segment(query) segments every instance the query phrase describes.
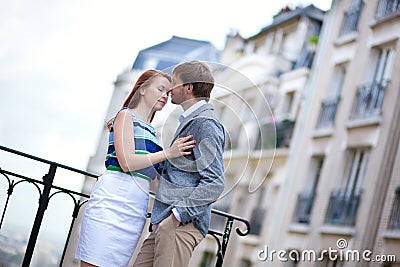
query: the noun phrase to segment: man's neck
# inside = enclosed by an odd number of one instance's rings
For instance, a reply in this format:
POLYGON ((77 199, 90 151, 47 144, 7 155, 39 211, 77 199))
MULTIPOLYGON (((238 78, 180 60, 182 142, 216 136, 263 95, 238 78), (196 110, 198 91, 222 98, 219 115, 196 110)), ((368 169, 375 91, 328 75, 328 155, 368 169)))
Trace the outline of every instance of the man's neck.
POLYGON ((184 111, 185 111, 195 104, 201 100, 200 98, 193 98, 188 100, 187 100, 182 103, 181 105, 184 111))

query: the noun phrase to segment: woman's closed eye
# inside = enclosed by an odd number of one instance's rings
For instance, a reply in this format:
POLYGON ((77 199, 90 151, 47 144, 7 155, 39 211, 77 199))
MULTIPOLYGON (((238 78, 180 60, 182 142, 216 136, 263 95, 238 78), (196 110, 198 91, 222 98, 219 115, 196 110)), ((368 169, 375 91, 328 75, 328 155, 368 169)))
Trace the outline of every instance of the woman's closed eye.
POLYGON ((171 91, 172 90, 167 90, 166 88, 162 86, 163 87, 157 87, 158 90, 163 93, 165 92, 167 95, 168 97, 170 95, 171 91))

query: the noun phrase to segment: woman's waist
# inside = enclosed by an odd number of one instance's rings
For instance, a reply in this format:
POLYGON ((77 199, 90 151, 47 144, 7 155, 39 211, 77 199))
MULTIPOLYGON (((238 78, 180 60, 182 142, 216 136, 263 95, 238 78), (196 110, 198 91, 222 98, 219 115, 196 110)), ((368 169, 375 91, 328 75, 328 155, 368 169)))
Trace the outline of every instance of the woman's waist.
POLYGON ((107 171, 110 171, 118 173, 129 176, 140 178, 146 180, 150 182, 156 177, 157 173, 157 171, 152 167, 147 168, 134 171, 126 172, 119 166, 111 165, 109 165, 106 167, 107 171))

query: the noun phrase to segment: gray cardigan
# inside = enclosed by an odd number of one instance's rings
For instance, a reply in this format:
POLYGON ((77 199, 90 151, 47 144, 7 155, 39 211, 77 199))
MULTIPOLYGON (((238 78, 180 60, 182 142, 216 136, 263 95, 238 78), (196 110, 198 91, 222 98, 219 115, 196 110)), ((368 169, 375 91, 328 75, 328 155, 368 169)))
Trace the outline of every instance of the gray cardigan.
POLYGON ((205 104, 200 107, 183 120, 176 132, 172 142, 178 138, 192 134, 196 141, 196 145, 190 155, 170 160, 164 162, 162 168, 160 181, 152 211, 151 224, 158 224, 172 213, 174 206, 180 214, 182 226, 191 223, 206 237, 209 228, 211 213, 211 204, 216 201, 223 191, 224 187, 224 173, 223 154, 225 143, 225 132, 223 127, 217 118, 211 104, 205 104))

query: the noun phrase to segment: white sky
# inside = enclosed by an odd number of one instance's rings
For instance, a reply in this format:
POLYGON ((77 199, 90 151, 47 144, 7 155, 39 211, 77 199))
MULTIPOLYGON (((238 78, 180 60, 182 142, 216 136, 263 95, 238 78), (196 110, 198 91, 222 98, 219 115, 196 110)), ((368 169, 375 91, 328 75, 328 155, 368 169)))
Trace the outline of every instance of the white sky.
MULTIPOLYGON (((140 50, 167 40, 174 35, 182 37, 209 41, 219 49, 223 48, 225 37, 231 29, 238 29, 242 37, 250 37, 272 22, 272 16, 287 4, 292 7, 299 5, 306 6, 311 3, 324 10, 330 9, 331 0, 297 1, 248 0, 244 1, 208 0, 194 2, 179 0, 162 1, 104 0, 86 0, 50 1, 11 0, 0 3, 0 145, 18 150, 80 169, 85 170, 89 158, 94 152, 117 75, 131 66, 140 50)), ((23 164, 15 158, 9 159, 8 154, 0 151, 0 167, 9 170, 31 171, 40 178, 47 170, 42 168, 36 174, 33 167, 27 164, 23 164)), ((73 178, 56 181, 60 185, 79 190, 82 182, 78 176, 73 178)), ((4 192, 0 177, 0 207, 2 209, 4 192)))

